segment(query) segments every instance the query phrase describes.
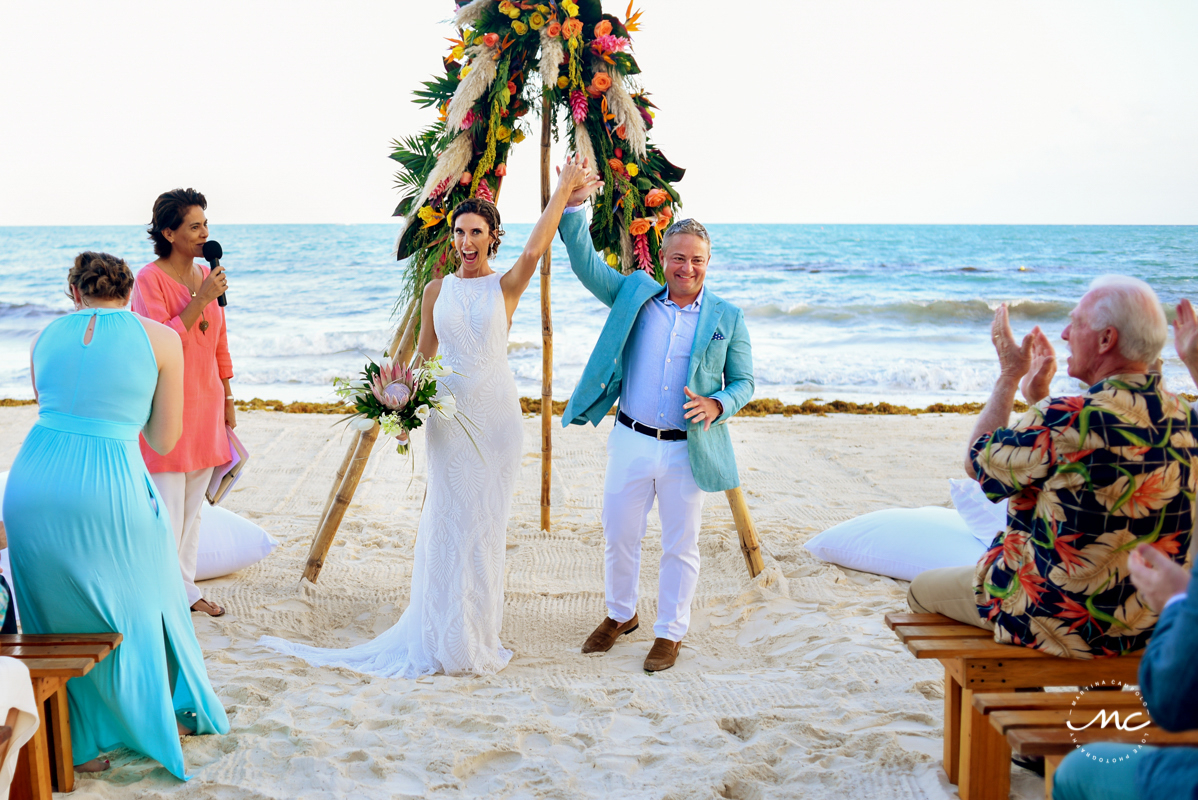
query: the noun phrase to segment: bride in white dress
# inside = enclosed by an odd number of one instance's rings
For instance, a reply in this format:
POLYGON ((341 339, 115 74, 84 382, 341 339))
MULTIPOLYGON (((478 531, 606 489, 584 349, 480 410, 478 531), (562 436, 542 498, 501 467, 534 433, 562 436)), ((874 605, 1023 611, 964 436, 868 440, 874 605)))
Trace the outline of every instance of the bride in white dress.
POLYGON ((514 379, 507 360, 507 339, 513 313, 555 231, 568 199, 576 192, 589 194, 599 180, 587 177, 586 162, 573 157, 560 171, 559 183, 514 266, 501 276, 490 267, 502 234, 497 208, 486 200, 470 199, 458 205, 452 216, 454 249, 460 262, 456 273, 431 281, 423 292, 421 333, 413 360, 432 358, 440 352, 443 364, 455 372, 442 380, 456 398, 458 414, 470 421, 464 424, 431 414, 427 422, 428 490, 418 530, 409 605, 397 623, 374 640, 348 649, 323 649, 265 636, 262 643, 317 665, 341 666, 378 676, 415 678, 430 673, 492 675, 505 667, 513 654, 501 644, 506 528, 522 450, 522 422, 514 379))

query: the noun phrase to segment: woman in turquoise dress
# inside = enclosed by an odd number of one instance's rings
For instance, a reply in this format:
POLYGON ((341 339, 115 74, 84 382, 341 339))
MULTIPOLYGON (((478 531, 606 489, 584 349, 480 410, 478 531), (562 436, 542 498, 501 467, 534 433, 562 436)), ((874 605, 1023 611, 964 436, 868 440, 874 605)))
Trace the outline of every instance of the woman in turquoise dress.
POLYGON ((180 338, 169 328, 125 310, 134 277, 125 262, 107 254, 82 253, 67 279, 77 311, 47 325, 32 346, 32 376, 40 413, 10 469, 3 509, 23 630, 33 634, 120 632, 124 642, 86 675, 67 682, 73 753, 79 771, 100 771, 108 766, 99 754, 123 746, 153 758, 182 780, 186 777, 179 734, 227 733, 226 713, 211 688, 191 620, 169 520, 139 451, 139 432, 157 452, 168 452, 179 438, 182 424, 183 366, 180 338))

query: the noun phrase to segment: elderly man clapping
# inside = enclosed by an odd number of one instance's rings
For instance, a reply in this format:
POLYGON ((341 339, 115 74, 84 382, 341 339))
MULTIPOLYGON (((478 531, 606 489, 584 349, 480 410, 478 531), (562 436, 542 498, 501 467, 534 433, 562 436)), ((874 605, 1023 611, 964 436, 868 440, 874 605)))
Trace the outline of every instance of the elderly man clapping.
MULTIPOLYGON (((1142 658, 1139 674, 1140 691, 1154 721, 1166 730, 1178 731, 1198 729, 1198 672, 1192 666, 1198 658, 1198 580, 1150 545, 1141 545, 1128 559, 1131 578, 1145 604, 1161 613, 1153 638, 1142 658)), ((1056 800, 1140 800, 1144 798, 1192 798, 1198 785, 1198 747, 1158 747, 1111 743, 1090 744, 1069 754, 1056 772, 1053 796, 1056 800)), ((1174 323, 1176 347, 1192 378, 1198 383, 1198 317, 1188 301, 1182 300, 1174 323)))
POLYGON ((1096 280, 1072 312, 1062 336, 1069 346, 1068 374, 1090 387, 1078 396, 1046 398, 1055 369, 1055 354, 1047 337, 1037 328, 1019 344, 1012 334, 1005 305, 996 312, 992 333, 1002 372, 971 436, 965 469, 993 500, 1010 497, 1007 524, 977 566, 932 570, 919 575, 911 585, 907 601, 915 612, 938 612, 967 623, 995 630, 995 641, 1029 646, 1057 656, 1088 659, 1144 648, 1151 635, 1158 613, 1143 601, 1129 579, 1128 554, 1143 543, 1181 564, 1190 547, 1198 450, 1198 415, 1182 398, 1165 390, 1159 373, 1153 371, 1167 337, 1167 322, 1155 293, 1144 281, 1107 275, 1096 280), (1007 427, 1020 381, 1031 408, 1013 427, 1007 427))

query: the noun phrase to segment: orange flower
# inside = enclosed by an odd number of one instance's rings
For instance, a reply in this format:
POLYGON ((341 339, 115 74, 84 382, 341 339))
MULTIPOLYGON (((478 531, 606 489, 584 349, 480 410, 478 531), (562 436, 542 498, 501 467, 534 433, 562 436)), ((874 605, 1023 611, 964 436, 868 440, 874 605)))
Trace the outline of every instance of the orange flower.
POLYGON ((669 196, 667 192, 659 188, 654 188, 647 193, 644 199, 645 207, 655 208, 665 203, 669 196))
POLYGON ((555 19, 554 19, 549 22, 547 29, 548 36, 552 37, 556 37, 562 32, 562 24, 555 19))
POLYGON ((579 35, 582 31, 583 25, 581 21, 575 18, 570 18, 563 23, 561 29, 561 34, 565 39, 569 39, 579 35))
POLYGON ((650 218, 640 218, 633 220, 629 228, 630 235, 636 236, 646 234, 653 226, 653 220, 650 218))
POLYGON ((623 139, 627 139, 626 125, 622 124, 616 128, 615 132, 619 138, 623 139))
POLYGON ((608 166, 615 174, 624 175, 624 164, 620 159, 614 158, 608 160, 608 166))
POLYGON ((602 94, 612 87, 612 81, 610 76, 605 73, 599 72, 594 75, 592 80, 591 87, 595 93, 602 94))
POLYGON ((658 214, 655 227, 658 232, 664 231, 670 224, 672 220, 673 212, 669 206, 664 206, 658 214))
POLYGON ((594 32, 595 37, 605 36, 611 34, 613 28, 609 20, 602 20, 595 25, 594 32))

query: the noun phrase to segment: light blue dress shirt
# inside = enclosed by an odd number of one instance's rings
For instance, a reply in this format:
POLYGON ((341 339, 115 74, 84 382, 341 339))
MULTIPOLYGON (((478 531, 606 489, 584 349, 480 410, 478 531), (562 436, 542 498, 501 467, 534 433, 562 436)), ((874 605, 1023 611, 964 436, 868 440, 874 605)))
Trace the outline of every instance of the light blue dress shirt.
POLYGON ((662 292, 643 305, 624 348, 624 377, 619 408, 639 423, 661 429, 687 430, 683 406, 687 399, 683 390, 689 371, 689 365, 704 289, 689 306, 681 308, 668 298, 668 287, 663 287, 662 292))
MULTIPOLYGON (((680 308, 668 298, 668 287, 663 287, 662 292, 643 306, 638 315, 624 349, 624 376, 619 405, 620 410, 641 424, 660 429, 687 430, 684 406, 687 401, 684 389, 704 290, 686 308, 680 308)), ((564 208, 565 214, 582 212, 583 206, 564 208)))

